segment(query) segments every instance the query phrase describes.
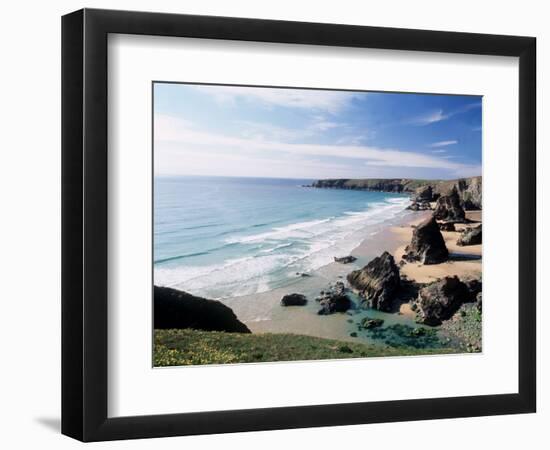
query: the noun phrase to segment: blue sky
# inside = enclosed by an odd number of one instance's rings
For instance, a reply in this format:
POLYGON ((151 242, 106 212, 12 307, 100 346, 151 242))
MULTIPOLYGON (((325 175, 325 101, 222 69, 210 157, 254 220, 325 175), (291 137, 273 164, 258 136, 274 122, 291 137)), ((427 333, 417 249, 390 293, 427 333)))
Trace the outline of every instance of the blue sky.
POLYGON ((448 179, 481 174, 481 97, 467 96, 339 91, 154 83, 155 175, 172 175, 250 176, 288 178, 419 178, 448 179))

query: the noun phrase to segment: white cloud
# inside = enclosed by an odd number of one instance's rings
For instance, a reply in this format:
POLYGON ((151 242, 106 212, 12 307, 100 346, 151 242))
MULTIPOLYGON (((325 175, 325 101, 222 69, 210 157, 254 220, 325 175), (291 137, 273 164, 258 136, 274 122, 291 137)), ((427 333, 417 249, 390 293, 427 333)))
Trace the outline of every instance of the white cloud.
POLYGON ((430 147, 435 148, 441 147, 445 147, 450 145, 454 145, 458 143, 458 141, 456 140, 445 140, 447 141, 442 141, 436 142, 431 144, 430 147))
POLYGON ((440 110, 433 111, 423 115, 413 118, 407 121, 407 123, 420 126, 427 125, 438 122, 448 119, 452 115, 448 114, 444 114, 443 109, 438 109, 440 110))
POLYGON ((247 138, 253 138, 261 140, 292 141, 309 137, 315 134, 312 129, 292 129, 271 124, 255 122, 243 120, 235 121, 241 129, 240 136, 247 138))
POLYGON ((314 130, 323 131, 325 131, 336 128, 344 127, 347 125, 339 123, 328 121, 320 121, 312 124, 310 128, 314 130))
POLYGON ((445 153, 448 151, 444 149, 439 149, 437 150, 432 150, 432 153, 440 154, 441 153, 445 153))
POLYGON ((297 163, 313 166, 323 164, 325 171, 327 163, 323 158, 338 158, 338 164, 329 163, 331 167, 339 166, 338 172, 343 172, 345 166, 354 171, 362 164, 371 167, 398 167, 403 173, 405 168, 419 168, 445 170, 455 173, 480 173, 478 166, 467 165, 427 154, 397 149, 381 148, 357 144, 339 145, 295 143, 284 142, 253 136, 247 137, 222 135, 197 129, 190 122, 164 115, 155 115, 155 153, 156 167, 162 173, 173 173, 174 168, 192 164, 196 165, 201 161, 210 170, 218 169, 227 175, 242 175, 243 167, 238 167, 227 159, 249 165, 253 160, 258 170, 258 177, 261 172, 259 166, 265 166, 293 168, 297 163), (237 174, 231 171, 238 168, 237 174))
POLYGON ((303 128, 293 128, 278 126, 270 123, 260 122, 255 122, 247 120, 239 120, 235 122, 240 128, 240 136, 247 138, 252 138, 262 140, 268 140, 286 142, 290 142, 303 139, 310 138, 320 133, 339 128, 341 129, 350 127, 347 124, 329 121, 322 118, 314 117, 315 121, 303 128))
POLYGON ((351 145, 355 146, 359 145, 370 138, 369 137, 368 135, 347 135, 338 139, 336 142, 337 145, 351 145))
POLYGON ((225 103, 233 103, 239 100, 247 102, 258 102, 267 106, 280 106, 284 107, 306 109, 334 114, 339 112, 349 106, 352 100, 357 94, 352 92, 305 89, 296 89, 253 87, 225 86, 195 86, 194 88, 205 94, 213 97, 218 101, 225 103))
POLYGON ((436 110, 410 119, 405 122, 411 124, 421 126, 427 125, 449 119, 455 115, 463 113, 476 108, 480 108, 482 105, 480 100, 476 102, 472 102, 452 111, 446 113, 441 109, 436 110))

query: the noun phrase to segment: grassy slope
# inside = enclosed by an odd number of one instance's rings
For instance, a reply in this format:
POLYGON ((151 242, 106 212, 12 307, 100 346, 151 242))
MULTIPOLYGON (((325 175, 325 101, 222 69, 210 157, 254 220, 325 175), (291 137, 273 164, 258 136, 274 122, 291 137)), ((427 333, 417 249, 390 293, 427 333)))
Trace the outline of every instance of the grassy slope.
POLYGON ((163 366, 236 363, 311 360, 410 355, 452 353, 456 351, 449 349, 429 349, 397 348, 374 346, 358 343, 351 343, 308 336, 288 334, 249 334, 201 331, 186 329, 155 331, 154 366, 163 366))
POLYGON ((442 326, 443 334, 448 336, 459 344, 460 348, 467 352, 479 352, 482 348, 482 314, 477 307, 475 303, 468 303, 461 306, 457 313, 449 320, 444 322, 442 326))

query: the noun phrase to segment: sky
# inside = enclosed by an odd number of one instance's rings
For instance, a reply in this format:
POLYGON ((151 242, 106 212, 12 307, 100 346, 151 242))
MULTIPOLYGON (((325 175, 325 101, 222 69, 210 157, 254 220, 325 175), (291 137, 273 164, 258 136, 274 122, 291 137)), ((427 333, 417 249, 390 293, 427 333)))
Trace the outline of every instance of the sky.
POLYGON ((194 175, 313 179, 328 178, 416 178, 445 179, 481 175, 481 133, 482 97, 476 96, 418 94, 230 86, 154 83, 154 146, 155 176, 194 175))

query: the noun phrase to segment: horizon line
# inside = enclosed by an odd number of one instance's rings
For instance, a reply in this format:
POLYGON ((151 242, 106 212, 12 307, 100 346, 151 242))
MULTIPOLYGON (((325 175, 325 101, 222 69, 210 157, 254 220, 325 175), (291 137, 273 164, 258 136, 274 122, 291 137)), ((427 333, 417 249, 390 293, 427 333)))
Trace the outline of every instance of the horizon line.
POLYGON ((226 175, 189 174, 153 174, 153 178, 185 177, 196 177, 227 178, 239 178, 262 179, 276 179, 299 180, 312 180, 316 181, 325 180, 344 180, 342 179, 351 180, 415 180, 419 181, 423 180, 438 181, 448 181, 478 177, 482 177, 482 174, 469 176, 449 178, 425 178, 403 177, 363 177, 365 178, 357 177, 334 177, 312 178, 306 177, 300 178, 279 176, 281 177, 250 176, 226 175))

